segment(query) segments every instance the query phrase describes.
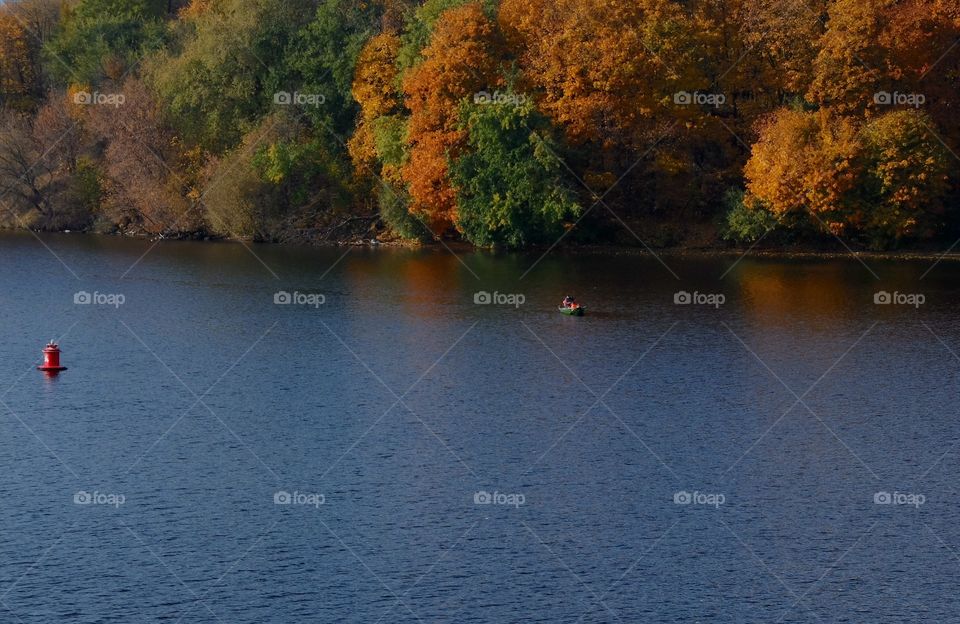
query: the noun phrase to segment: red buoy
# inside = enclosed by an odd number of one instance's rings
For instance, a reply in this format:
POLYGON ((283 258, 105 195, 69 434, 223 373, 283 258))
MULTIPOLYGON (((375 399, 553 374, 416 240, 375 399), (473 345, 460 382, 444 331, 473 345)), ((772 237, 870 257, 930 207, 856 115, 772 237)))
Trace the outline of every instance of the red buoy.
POLYGON ((39 370, 51 373, 57 373, 67 369, 60 364, 60 348, 52 339, 43 350, 44 361, 42 365, 37 367, 39 370))

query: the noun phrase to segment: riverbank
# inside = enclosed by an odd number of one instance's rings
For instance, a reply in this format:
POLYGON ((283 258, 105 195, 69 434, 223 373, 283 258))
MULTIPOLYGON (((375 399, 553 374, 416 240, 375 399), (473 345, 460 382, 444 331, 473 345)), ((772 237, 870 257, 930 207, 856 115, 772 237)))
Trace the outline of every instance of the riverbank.
MULTIPOLYGON (((706 258, 715 257, 745 257, 787 259, 841 259, 847 257, 875 260, 903 260, 960 261, 960 244, 944 241, 942 248, 931 245, 910 249, 879 251, 819 243, 797 244, 782 247, 762 246, 733 246, 720 242, 715 245, 679 245, 657 248, 616 244, 585 244, 561 242, 553 245, 532 245, 524 248, 524 252, 563 255, 608 255, 706 258)), ((482 249, 460 240, 414 241, 380 234, 370 238, 356 236, 332 240, 320 239, 307 239, 273 242, 212 236, 206 233, 194 233, 171 236, 113 232, 109 233, 86 230, 42 231, 19 229, 7 229, 6 232, 31 232, 36 235, 49 234, 101 236, 132 240, 216 242, 288 247, 382 247, 416 249, 438 249, 461 253, 477 252, 508 253, 512 250, 496 248, 482 249)))
POLYGON ((813 247, 793 246, 786 248, 764 248, 718 247, 714 248, 692 247, 675 247, 651 250, 633 247, 591 245, 583 246, 555 247, 550 253, 617 255, 654 255, 662 257, 689 257, 693 258, 728 257, 750 257, 784 259, 819 259, 828 260, 852 257, 863 259, 890 260, 960 260, 960 251, 911 250, 883 251, 857 250, 831 250, 813 247))

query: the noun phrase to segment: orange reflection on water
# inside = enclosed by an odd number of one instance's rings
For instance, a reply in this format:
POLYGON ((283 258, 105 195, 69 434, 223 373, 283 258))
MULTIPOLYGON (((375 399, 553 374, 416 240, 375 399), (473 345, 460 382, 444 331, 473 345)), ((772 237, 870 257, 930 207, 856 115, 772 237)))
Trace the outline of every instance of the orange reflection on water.
POLYGON ((837 319, 851 315, 857 308, 857 298, 862 296, 859 291, 851 292, 851 268, 849 264, 839 263, 809 264, 757 263, 736 273, 735 278, 740 292, 739 296, 745 317, 759 324, 778 325, 797 320, 801 317, 815 327, 833 325, 837 319))
POLYGON ((350 284, 351 291, 362 300, 380 300, 384 293, 391 293, 390 305, 418 319, 438 319, 445 316, 447 304, 472 295, 466 292, 471 285, 465 282, 474 279, 455 256, 444 250, 367 250, 353 253, 343 263, 343 274, 350 284))

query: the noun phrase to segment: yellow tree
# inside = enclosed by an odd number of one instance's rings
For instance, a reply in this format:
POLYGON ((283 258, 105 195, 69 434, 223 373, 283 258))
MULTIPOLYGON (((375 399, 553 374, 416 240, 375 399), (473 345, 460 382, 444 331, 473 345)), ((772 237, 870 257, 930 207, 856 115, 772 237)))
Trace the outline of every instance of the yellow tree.
POLYGON ((353 136, 348 143, 349 152, 356 168, 363 174, 374 169, 377 158, 375 127, 378 118, 394 113, 399 106, 399 97, 395 90, 397 75, 396 58, 400 45, 400 38, 392 33, 383 33, 372 38, 366 43, 358 58, 352 89, 352 95, 361 108, 361 115, 353 136))
POLYGON ((893 110, 858 126, 850 117, 782 109, 765 120, 760 128, 760 137, 745 168, 748 192, 747 207, 762 207, 781 217, 807 216, 818 228, 837 235, 863 236, 872 247, 886 247, 907 237, 924 238, 934 234, 949 187, 950 157, 933 129, 935 123, 924 113, 912 110, 893 110))
POLYGON ((813 64, 814 75, 807 98, 822 106, 829 106, 839 112, 849 112, 862 111, 872 104, 875 95, 886 75, 887 53, 880 44, 880 36, 883 31, 883 8, 890 0, 837 0, 830 6, 828 27, 820 41, 820 50, 813 64))
POLYGON ((848 199, 859 178, 858 159, 860 146, 856 128, 848 118, 832 118, 826 112, 814 113, 784 108, 764 119, 759 128, 759 136, 744 170, 748 189, 747 206, 761 206, 782 217, 791 214, 808 215, 817 226, 835 234, 843 234, 848 199))
POLYGON ((22 109, 30 108, 33 96, 38 93, 39 86, 38 82, 39 78, 34 52, 31 47, 30 38, 18 19, 0 7, 0 104, 22 109))
POLYGON ((857 189, 864 195, 858 212, 852 216, 852 222, 869 236, 872 244, 878 247, 896 243, 906 237, 927 238, 933 235, 943 210, 944 199, 949 189, 950 157, 933 129, 934 122, 924 113, 913 110, 894 110, 872 120, 862 129, 863 156, 865 177, 857 189))

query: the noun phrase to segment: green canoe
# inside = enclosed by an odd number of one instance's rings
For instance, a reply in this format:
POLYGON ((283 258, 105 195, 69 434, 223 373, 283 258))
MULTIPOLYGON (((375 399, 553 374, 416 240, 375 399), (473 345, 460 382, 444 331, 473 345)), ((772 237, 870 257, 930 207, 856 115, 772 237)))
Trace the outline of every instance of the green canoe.
POLYGON ((561 306, 557 308, 559 312, 565 315, 572 316, 583 316, 585 312, 585 307, 581 306, 574 308, 569 308, 561 306))

